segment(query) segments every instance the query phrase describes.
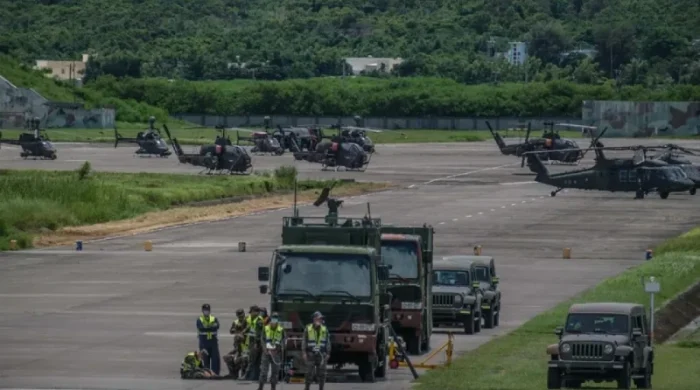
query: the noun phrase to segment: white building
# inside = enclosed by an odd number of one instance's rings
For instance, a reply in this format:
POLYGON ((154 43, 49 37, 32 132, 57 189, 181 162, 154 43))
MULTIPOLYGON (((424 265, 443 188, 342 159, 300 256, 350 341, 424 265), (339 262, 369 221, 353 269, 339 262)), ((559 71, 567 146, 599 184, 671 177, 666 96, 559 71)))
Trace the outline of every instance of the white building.
POLYGON ((376 58, 369 56, 371 57, 359 57, 345 58, 345 62, 352 68, 353 75, 358 75, 363 71, 382 71, 388 73, 397 65, 402 63, 404 59, 398 58, 376 58))
POLYGON ((506 58, 511 64, 518 65, 523 65, 527 58, 527 42, 509 42, 509 47, 508 51, 504 53, 506 58))

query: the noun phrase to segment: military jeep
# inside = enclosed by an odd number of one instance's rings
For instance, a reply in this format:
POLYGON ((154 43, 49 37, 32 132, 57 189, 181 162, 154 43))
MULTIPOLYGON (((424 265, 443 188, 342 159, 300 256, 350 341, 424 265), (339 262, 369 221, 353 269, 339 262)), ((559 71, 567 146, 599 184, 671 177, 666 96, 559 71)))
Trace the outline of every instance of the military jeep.
POLYGON ((616 381, 618 388, 629 389, 633 380, 637 388, 651 388, 651 377, 653 373, 654 352, 650 344, 650 331, 643 305, 630 303, 589 303, 585 304, 575 304, 570 307, 565 327, 556 329, 555 334, 560 337, 559 343, 548 346, 547 353, 550 357, 547 380, 548 389, 558 389, 563 387, 578 388, 586 381, 593 381, 597 383, 616 381))
POLYGON ((464 259, 471 260, 475 267, 474 279, 479 282, 484 297, 481 306, 482 312, 482 316, 484 320, 483 327, 488 329, 498 326, 500 321, 501 303, 501 293, 498 289, 499 280, 496 274, 494 257, 488 256, 463 256, 464 259))
POLYGON ((466 334, 472 334, 480 332, 482 319, 482 308, 483 295, 479 281, 474 278, 477 272, 475 264, 468 258, 474 256, 451 256, 434 262, 433 269, 433 279, 432 288, 433 294, 432 305, 433 325, 447 325, 462 324, 466 334))

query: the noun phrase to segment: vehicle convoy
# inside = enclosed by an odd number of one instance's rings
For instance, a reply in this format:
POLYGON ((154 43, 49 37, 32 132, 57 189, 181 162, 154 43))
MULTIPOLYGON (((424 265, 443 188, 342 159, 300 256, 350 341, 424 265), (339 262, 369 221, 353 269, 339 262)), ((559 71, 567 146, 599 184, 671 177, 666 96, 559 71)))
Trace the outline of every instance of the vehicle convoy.
POLYGON ((654 369, 654 351, 651 345, 650 329, 643 305, 631 303, 588 303, 572 305, 569 310, 565 327, 556 329, 554 333, 560 337, 559 342, 548 346, 547 353, 550 357, 547 376, 547 389, 558 389, 563 387, 578 388, 586 381, 593 381, 597 383, 616 381, 619 389, 630 389, 632 380, 637 388, 651 388, 651 380, 654 369))
POLYGON ((464 256, 464 258, 471 260, 475 266, 475 279, 479 282, 483 295, 483 300, 481 306, 483 319, 484 319, 483 327, 489 329, 498 326, 500 321, 501 301, 501 293, 498 289, 499 280, 496 275, 495 262, 494 258, 489 256, 464 256))
POLYGON ((462 324, 466 334, 480 333, 482 321, 482 304, 484 297, 481 287, 481 283, 476 279, 477 269, 476 264, 470 259, 475 256, 450 256, 433 262, 432 299, 432 314, 434 326, 462 324))
POLYGON ((311 322, 312 313, 319 311, 325 316, 324 320, 330 334, 332 346, 328 364, 340 367, 349 364, 357 364, 360 377, 365 382, 372 382, 386 375, 387 359, 391 313, 389 305, 391 296, 385 293, 385 281, 388 276, 387 267, 380 264, 380 237, 381 219, 363 218, 342 218, 344 223, 338 223, 337 208, 342 201, 327 198, 329 191, 325 190, 315 205, 328 201, 330 213, 327 217, 297 217, 287 217, 283 218, 282 245, 275 250, 269 267, 259 267, 257 280, 270 283, 260 286, 260 293, 270 293, 270 311, 279 313, 281 324, 286 328, 287 336, 285 367, 297 374, 303 374, 305 370, 301 348, 303 333, 306 325, 311 322))
POLYGON ((432 290, 433 230, 432 226, 425 226, 417 228, 407 227, 382 226, 381 246, 382 264, 387 265, 389 274, 387 282, 387 291, 392 294, 391 310, 392 314, 392 326, 397 335, 401 336, 406 343, 408 353, 418 355, 425 351, 430 350, 430 337, 432 333, 432 290))

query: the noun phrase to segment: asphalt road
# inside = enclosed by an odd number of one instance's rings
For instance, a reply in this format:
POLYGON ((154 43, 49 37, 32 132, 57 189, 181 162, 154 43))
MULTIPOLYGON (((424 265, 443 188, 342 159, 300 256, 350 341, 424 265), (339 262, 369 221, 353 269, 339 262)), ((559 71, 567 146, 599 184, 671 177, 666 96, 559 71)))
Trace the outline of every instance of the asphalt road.
MULTIPOLYGON (((139 236, 86 243, 83 253, 61 248, 0 254, 0 387, 111 389, 194 389, 255 388, 254 383, 224 381, 181 381, 177 373, 184 353, 197 347, 194 326, 201 304, 208 301, 226 329, 236 309, 267 302, 257 291, 256 268, 269 262, 272 249, 279 244, 280 219, 291 212, 284 210, 256 214, 214 223, 167 229, 139 236), (153 240, 154 252, 143 252, 143 240, 153 240), (239 240, 247 242, 247 253, 236 252, 239 240)), ((501 327, 472 336, 457 335, 454 344, 458 355, 522 324, 528 319, 604 279, 642 262, 646 248, 694 226, 700 215, 699 197, 674 193, 665 201, 654 195, 640 201, 625 193, 563 191, 555 198, 548 197, 550 187, 532 182, 516 158, 499 155, 493 143, 464 144, 406 145, 381 146, 367 173, 318 172, 316 165, 298 163, 304 177, 346 176, 366 180, 388 180, 401 183, 401 189, 348 199, 340 213, 363 216, 366 202, 371 202, 373 214, 392 224, 431 224, 436 227, 436 255, 470 254, 474 245, 482 245, 484 254, 496 256, 503 295, 501 327), (572 260, 561 259, 564 247, 572 248, 572 260)), ((59 161, 21 161, 4 147, 0 152, 0 168, 75 169, 87 158, 97 170, 117 170, 173 172, 191 169, 169 160, 131 158, 129 149, 59 144, 59 161)), ((387 380, 369 385, 350 377, 346 383, 328 385, 333 389, 407 389, 411 378, 406 369, 391 370, 387 380)), ((292 157, 256 157, 255 165, 267 170, 292 157)), ((445 330, 438 328, 431 342, 435 348, 446 340, 445 330)), ((304 206, 301 214, 324 215, 325 210, 304 206)), ((222 334, 219 344, 223 354, 229 349, 231 339, 222 334)), ((606 143, 619 145, 625 141, 615 140, 606 143)))

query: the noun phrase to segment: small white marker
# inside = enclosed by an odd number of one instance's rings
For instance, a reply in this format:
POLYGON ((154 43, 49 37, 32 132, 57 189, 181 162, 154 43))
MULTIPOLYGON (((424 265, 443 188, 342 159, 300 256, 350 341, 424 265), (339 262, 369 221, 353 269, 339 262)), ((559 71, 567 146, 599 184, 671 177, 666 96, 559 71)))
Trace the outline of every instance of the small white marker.
POLYGON ((523 201, 520 202, 523 203, 523 204, 527 202, 523 200, 523 201))
POLYGON ((482 215, 484 213, 482 212, 478 212, 479 215, 482 215))
POLYGON ((414 188, 415 186, 415 184, 413 184, 408 187, 409 188, 414 188))
POLYGON ((467 215, 466 218, 470 218, 473 216, 471 215, 467 215))
POLYGON ((495 209, 490 209, 491 212, 495 211, 495 209))
POLYGON ((501 206, 502 209, 506 208, 506 206, 501 206))
POLYGON ((451 221, 459 221, 457 220, 459 219, 455 218, 451 221))
POLYGON ((446 223, 445 222, 441 222, 438 224, 442 225, 446 223))
POLYGON ((511 206, 515 206, 517 204, 513 203, 512 202, 511 206))

